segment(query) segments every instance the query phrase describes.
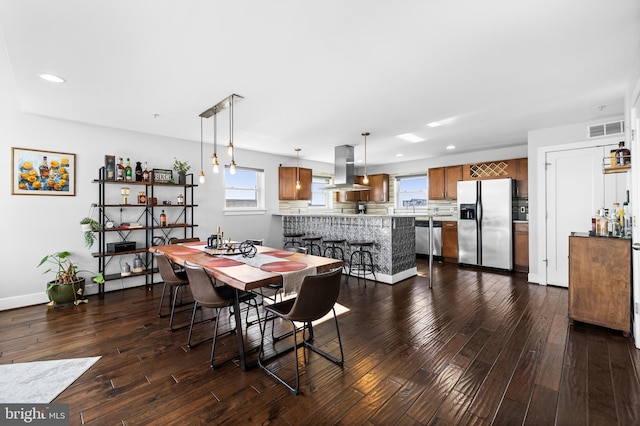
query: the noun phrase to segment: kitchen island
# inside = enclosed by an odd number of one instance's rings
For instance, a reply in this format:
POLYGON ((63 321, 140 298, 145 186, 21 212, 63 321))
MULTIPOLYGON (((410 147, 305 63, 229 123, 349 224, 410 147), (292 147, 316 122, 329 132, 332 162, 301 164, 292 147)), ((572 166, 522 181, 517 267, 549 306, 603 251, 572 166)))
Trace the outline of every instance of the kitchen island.
MULTIPOLYGON (((334 215, 329 214, 323 215, 302 214, 300 215, 282 215, 282 225, 283 233, 303 233, 307 236, 320 236, 324 239, 344 239, 348 242, 358 240, 368 240, 374 242, 374 246, 371 250, 376 264, 376 277, 378 281, 389 284, 394 284, 417 274, 415 247, 415 220, 414 216, 395 215, 346 214, 334 215)), ((345 259, 348 263, 351 254, 349 244, 345 244, 345 259)))

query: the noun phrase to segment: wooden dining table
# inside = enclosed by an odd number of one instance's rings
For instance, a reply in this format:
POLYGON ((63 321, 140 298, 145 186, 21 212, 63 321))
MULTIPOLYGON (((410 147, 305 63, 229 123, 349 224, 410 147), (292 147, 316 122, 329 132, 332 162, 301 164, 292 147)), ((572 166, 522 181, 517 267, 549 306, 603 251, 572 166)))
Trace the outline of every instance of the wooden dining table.
MULTIPOLYGON (((343 266, 342 260, 294 252, 263 246, 255 246, 257 253, 273 256, 281 261, 259 267, 244 263, 243 255, 236 252, 216 255, 207 254, 204 250, 206 242, 189 243, 157 246, 153 246, 149 248, 150 253, 158 252, 164 254, 173 262, 178 265, 184 265, 185 262, 203 267, 211 277, 235 289, 234 305, 234 313, 236 324, 242 328, 239 300, 240 291, 251 291, 273 284, 277 284, 283 282, 283 273, 287 272, 287 262, 302 263, 309 267, 315 268, 315 272, 319 274, 343 266)), ((244 370, 251 368, 255 363, 248 364, 246 357, 247 351, 245 350, 243 333, 241 331, 236 333, 239 355, 240 367, 244 370)))

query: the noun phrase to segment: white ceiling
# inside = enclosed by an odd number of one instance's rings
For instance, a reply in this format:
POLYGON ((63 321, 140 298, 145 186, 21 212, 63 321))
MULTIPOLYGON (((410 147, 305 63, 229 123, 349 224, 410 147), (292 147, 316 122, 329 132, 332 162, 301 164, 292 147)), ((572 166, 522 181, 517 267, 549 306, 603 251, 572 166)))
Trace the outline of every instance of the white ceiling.
MULTIPOLYGON (((623 113, 623 103, 633 60, 640 43, 640 0, 403 0, 399 1, 343 0, 306 1, 130 0, 1 0, 0 24, 24 112, 200 142, 199 114, 233 92, 246 98, 235 106, 235 145, 240 148, 295 156, 294 148, 301 147, 301 158, 333 163, 334 145, 355 144, 357 158, 362 156, 363 131, 372 132, 366 143, 369 165, 446 155, 446 145, 454 144, 459 152, 525 144, 528 130, 610 117, 623 113), (60 86, 37 78, 43 72, 57 73, 68 80, 60 86), (425 142, 411 144, 395 137, 410 132, 426 138, 425 142), (427 123, 450 119, 447 125, 431 129, 427 123)), ((218 142, 228 141, 228 112, 218 114, 218 142)), ((213 139, 212 120, 206 120, 205 141, 213 139)))

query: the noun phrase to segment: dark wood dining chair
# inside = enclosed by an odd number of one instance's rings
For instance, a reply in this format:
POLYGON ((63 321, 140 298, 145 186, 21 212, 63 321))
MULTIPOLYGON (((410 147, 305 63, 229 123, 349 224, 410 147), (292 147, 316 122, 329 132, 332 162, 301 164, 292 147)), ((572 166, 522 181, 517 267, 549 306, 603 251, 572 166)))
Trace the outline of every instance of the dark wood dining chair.
MULTIPOLYGON (((338 268, 332 271, 323 274, 306 276, 302 282, 296 297, 265 306, 266 312, 290 322, 293 330, 293 351, 295 355, 295 387, 291 385, 267 366, 264 356, 264 338, 266 331, 266 326, 262 329, 261 342, 258 358, 258 363, 260 367, 294 393, 298 395, 300 387, 297 334, 300 329, 296 326, 296 322, 303 322, 301 345, 317 353, 340 367, 344 366, 344 356, 337 317, 334 306, 339 295, 342 275, 342 268, 338 268), (310 341, 313 337, 313 331, 312 322, 323 317, 329 312, 333 312, 334 319, 340 351, 339 359, 313 345, 310 341), (307 341, 305 334, 308 327, 310 337, 307 341)), ((275 352, 277 356, 286 351, 275 352)))
MULTIPOLYGON (((280 301, 284 300, 282 296, 284 291, 283 286, 283 282, 278 283, 270 284, 264 287, 264 289, 272 290, 272 294, 264 295, 263 291, 263 287, 260 288, 261 295, 263 298, 263 305, 264 303, 264 298, 270 299, 270 302, 276 302, 278 294, 280 295, 280 301)), ((308 252, 307 247, 294 246, 285 248, 286 251, 307 254, 308 252)))
POLYGON ((197 237, 185 238, 179 238, 173 237, 169 239, 169 244, 176 244, 192 242, 199 242, 201 238, 197 237))
MULTIPOLYGON (((191 339, 197 308, 211 308, 215 310, 214 322, 215 322, 210 360, 210 365, 213 370, 225 362, 235 358, 235 356, 228 359, 219 364, 214 364, 216 343, 218 336, 218 331, 220 319, 220 313, 221 309, 233 306, 235 294, 235 290, 227 285, 215 286, 207 272, 202 267, 185 263, 184 265, 190 284, 191 291, 195 301, 191 321, 188 338, 188 347, 191 348, 202 342, 196 344, 192 344, 191 339)), ((259 324, 260 317, 254 293, 239 291, 239 302, 254 306, 259 324)), ((237 333, 242 333, 241 323, 234 326, 237 333)), ((223 335, 234 331, 234 328, 221 334, 223 335)))
POLYGON ((159 317, 163 317, 167 315, 162 313, 165 294, 168 288, 169 290, 169 296, 170 314, 169 329, 174 332, 177 328, 173 328, 173 323, 176 305, 177 307, 183 304, 177 305, 178 294, 182 289, 183 286, 189 285, 188 277, 184 271, 177 271, 167 256, 157 251, 154 254, 157 265, 163 282, 163 286, 159 305, 158 314, 159 317))

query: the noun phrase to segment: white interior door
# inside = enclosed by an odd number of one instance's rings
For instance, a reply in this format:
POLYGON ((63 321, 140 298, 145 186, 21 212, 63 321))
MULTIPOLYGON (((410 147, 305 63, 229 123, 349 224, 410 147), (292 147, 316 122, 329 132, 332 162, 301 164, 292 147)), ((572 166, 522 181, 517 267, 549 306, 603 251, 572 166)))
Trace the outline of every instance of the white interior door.
POLYGON ((588 232, 591 228, 591 218, 598 208, 603 207, 604 198, 602 165, 603 151, 602 147, 587 147, 561 151, 547 152, 545 160, 547 165, 545 177, 546 195, 546 284, 568 287, 568 238, 571 232, 588 232))

